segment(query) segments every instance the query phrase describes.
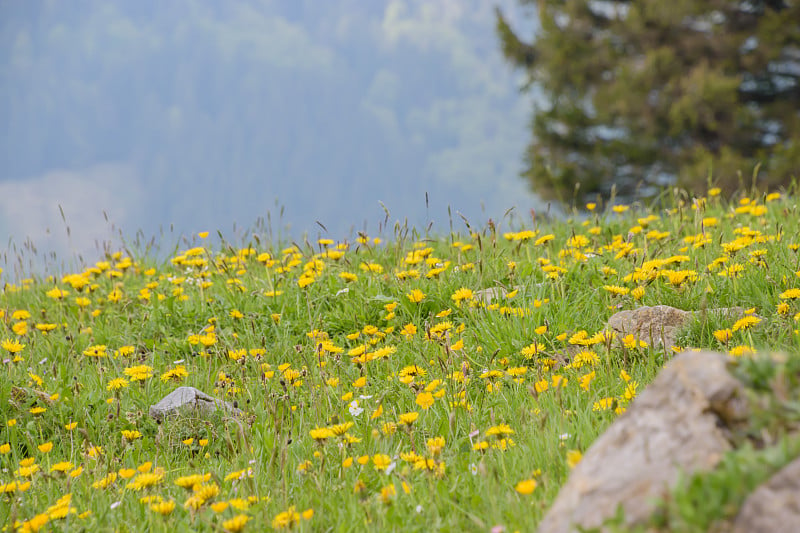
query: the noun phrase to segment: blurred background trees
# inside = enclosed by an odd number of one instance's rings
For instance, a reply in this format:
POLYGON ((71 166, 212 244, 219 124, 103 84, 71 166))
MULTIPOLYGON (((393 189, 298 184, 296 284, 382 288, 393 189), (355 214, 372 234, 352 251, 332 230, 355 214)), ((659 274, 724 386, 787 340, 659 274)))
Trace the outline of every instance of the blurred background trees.
POLYGON ((497 30, 506 59, 529 75, 525 90, 542 90, 545 104, 536 104, 531 125, 533 137, 526 154, 526 176, 536 192, 546 198, 584 201, 599 195, 608 196, 614 183, 622 196, 647 196, 657 193, 661 186, 675 184, 691 190, 705 190, 708 178, 727 192, 739 188, 742 173, 747 187, 754 167, 761 163, 757 184, 765 189, 787 184, 800 174, 800 1, 668 0, 603 1, 597 0, 519 0, 538 9, 539 28, 530 42, 516 34, 500 9, 496 11, 497 30))

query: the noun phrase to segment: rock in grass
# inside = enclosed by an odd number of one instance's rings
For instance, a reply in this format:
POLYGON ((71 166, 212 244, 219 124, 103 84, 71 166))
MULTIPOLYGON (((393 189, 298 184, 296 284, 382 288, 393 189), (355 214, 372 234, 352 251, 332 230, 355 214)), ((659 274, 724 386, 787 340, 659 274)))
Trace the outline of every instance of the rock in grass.
POLYGON ((601 528, 605 521, 615 516, 619 505, 624 510, 625 528, 647 523, 654 509, 654 502, 678 482, 679 472, 690 475, 694 472, 712 470, 731 447, 729 440, 730 429, 747 420, 748 409, 743 385, 726 371, 726 355, 712 352, 684 352, 670 361, 655 379, 629 407, 587 451, 580 463, 576 466, 540 525, 540 533, 576 531, 580 528, 601 528))
POLYGON ((487 305, 491 304, 495 301, 500 301, 505 297, 508 291, 504 288, 499 286, 492 287, 475 291, 473 297, 477 300, 482 302, 487 305))
POLYGON ((766 532, 792 531, 797 529, 800 524, 800 457, 783 468, 758 488, 750 495, 742 506, 733 526, 734 533, 766 532))
MULTIPOLYGON (((488 305, 493 303, 502 301, 510 291, 501 286, 496 286, 474 291, 473 297, 474 299, 488 305)), ((528 289, 536 289, 544 287, 548 284, 545 283, 536 283, 528 286, 528 289)), ((525 290, 524 286, 514 285, 511 290, 512 291, 525 290)))
MULTIPOLYGON (((678 334, 700 311, 686 311, 665 305, 657 305, 652 307, 644 306, 636 309, 617 312, 608 319, 606 329, 614 331, 623 336, 631 334, 638 339, 646 342, 651 346, 660 346, 668 348, 674 345, 678 334)), ((720 314, 735 318, 741 317, 744 313, 744 309, 739 307, 706 310, 707 314, 720 314)))
POLYGON ((193 387, 182 386, 173 391, 156 404, 152 405, 149 410, 150 417, 161 420, 167 417, 172 417, 192 415, 207 416, 219 411, 225 414, 241 415, 242 411, 229 403, 212 397, 193 387))

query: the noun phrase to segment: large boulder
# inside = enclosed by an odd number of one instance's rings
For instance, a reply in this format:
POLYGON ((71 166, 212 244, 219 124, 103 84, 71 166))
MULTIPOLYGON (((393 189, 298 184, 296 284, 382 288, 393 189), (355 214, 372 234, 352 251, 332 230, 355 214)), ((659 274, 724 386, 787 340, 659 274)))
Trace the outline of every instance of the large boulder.
POLYGON ((219 411, 225 414, 241 415, 242 411, 228 402, 214 398, 193 387, 181 386, 150 407, 149 415, 159 421, 167 417, 190 416, 209 416, 219 411))
POLYGON ((800 457, 786 466, 753 492, 746 500, 733 524, 733 533, 767 533, 787 531, 796 531, 800 526, 800 457))
POLYGON ((731 446, 729 441, 730 429, 747 420, 748 409, 743 385, 726 371, 726 355, 710 352, 684 352, 670 361, 653 381, 629 407, 587 451, 582 460, 575 468, 540 525, 540 533, 569 532, 584 528, 602 528, 605 521, 615 516, 619 505, 624 510, 625 526, 630 527, 646 523, 654 510, 654 500, 665 495, 676 483, 681 472, 685 474, 713 469, 731 446))

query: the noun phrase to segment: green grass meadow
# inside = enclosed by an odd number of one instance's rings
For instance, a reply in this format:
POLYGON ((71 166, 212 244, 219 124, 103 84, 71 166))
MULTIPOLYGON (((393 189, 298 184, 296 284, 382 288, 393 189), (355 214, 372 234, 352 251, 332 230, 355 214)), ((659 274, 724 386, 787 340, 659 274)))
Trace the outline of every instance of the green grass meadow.
POLYGON ((699 531, 731 516, 744 494, 726 489, 734 478, 750 488, 800 452, 793 435, 798 421, 797 356, 800 351, 800 215, 793 195, 776 193, 723 198, 712 188, 704 198, 672 197, 658 210, 636 205, 592 206, 587 216, 556 220, 530 214, 521 222, 500 221, 480 227, 454 220, 462 230, 436 235, 397 225, 392 235, 361 235, 353 241, 316 240, 299 243, 268 243, 264 237, 212 246, 203 231, 165 261, 125 247, 80 270, 55 277, 35 276, 6 285, 0 297, 0 358, 0 523, 5 531, 332 531, 533 531, 586 449, 640 393, 670 357, 682 349, 701 348, 729 352, 753 392, 755 414, 744 446, 727 457, 719 471, 692 479, 665 505, 656 527, 699 531), (661 303, 692 311, 737 305, 749 311, 740 321, 712 315, 696 321, 666 350, 604 331, 607 319, 616 311, 661 303), (148 408, 179 386, 192 386, 241 408, 243 416, 188 417, 155 422, 148 408), (753 358, 758 350, 791 354, 779 360, 753 358), (779 380, 786 392, 776 400, 771 394, 779 380), (493 298, 479 290, 497 288, 493 298))

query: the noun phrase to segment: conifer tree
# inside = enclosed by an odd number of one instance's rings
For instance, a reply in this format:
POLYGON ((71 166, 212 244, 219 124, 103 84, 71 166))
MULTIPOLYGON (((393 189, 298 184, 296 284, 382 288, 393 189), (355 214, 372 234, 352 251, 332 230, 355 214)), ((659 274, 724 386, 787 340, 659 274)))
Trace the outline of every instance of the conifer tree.
POLYGON ((742 174, 748 187, 753 169, 760 168, 756 184, 764 189, 784 185, 800 175, 800 0, 520 0, 520 4, 537 5, 539 27, 529 43, 516 34, 498 8, 496 26, 505 58, 529 75, 524 89, 541 91, 543 102, 534 106, 531 143, 527 151, 525 176, 541 197, 583 200, 609 194, 613 184, 622 196, 651 195, 662 185, 673 184, 696 190, 707 187, 707 178, 727 192, 739 188, 742 174))

